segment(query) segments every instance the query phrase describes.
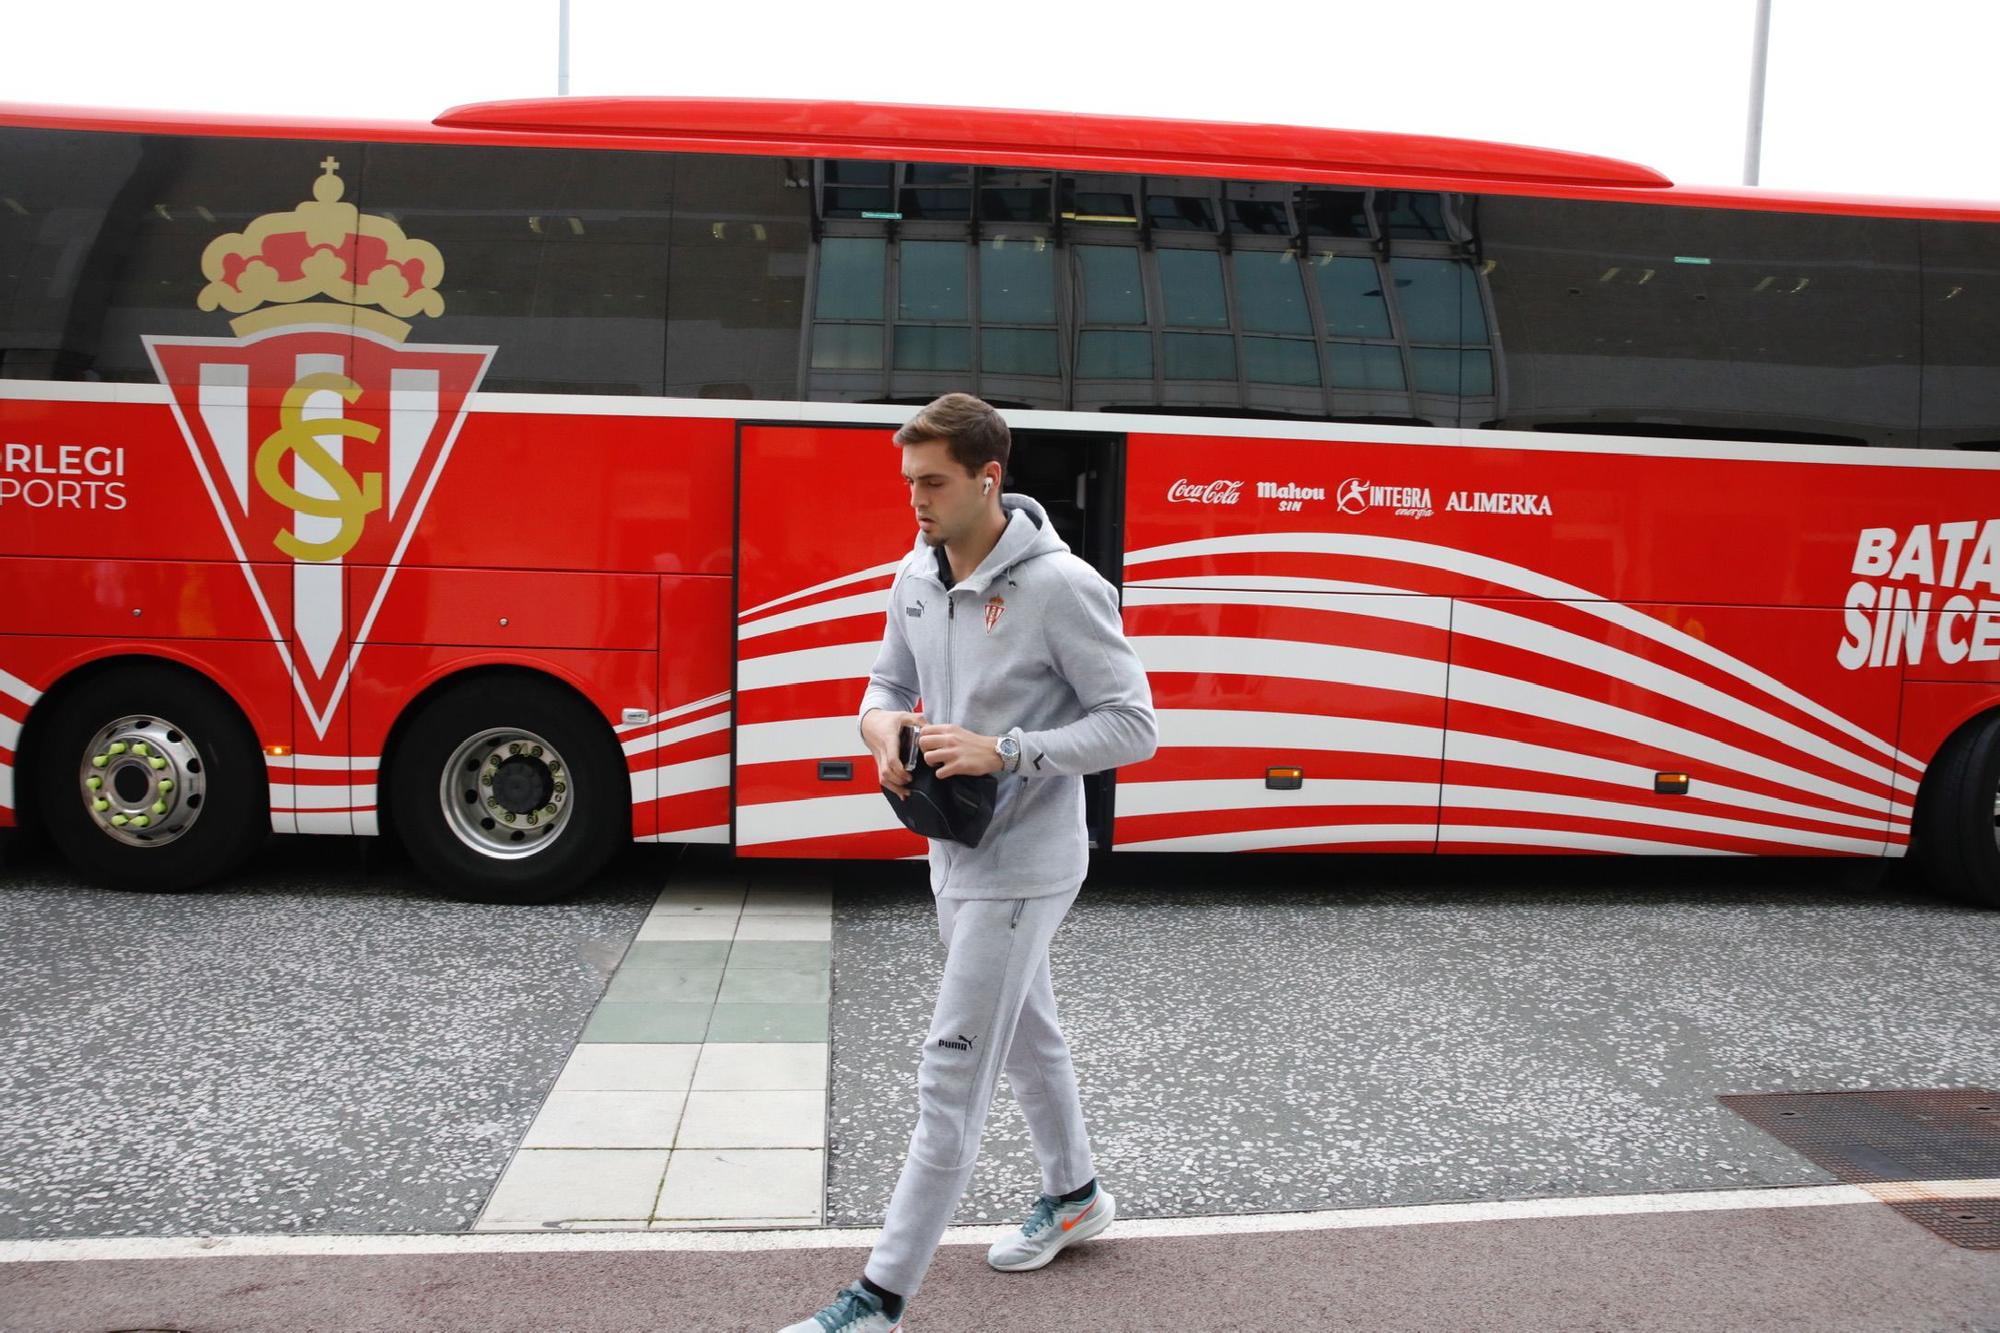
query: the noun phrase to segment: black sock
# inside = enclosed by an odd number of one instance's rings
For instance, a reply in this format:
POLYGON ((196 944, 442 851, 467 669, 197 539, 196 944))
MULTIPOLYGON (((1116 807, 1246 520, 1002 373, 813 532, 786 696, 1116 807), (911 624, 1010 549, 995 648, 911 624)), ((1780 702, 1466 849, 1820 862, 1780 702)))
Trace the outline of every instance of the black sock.
POLYGON ((883 1305, 883 1313, 893 1321, 900 1316, 904 1303, 904 1298, 879 1286, 864 1275, 860 1280, 865 1289, 880 1299, 883 1305))
POLYGON ((1093 1179, 1077 1189, 1058 1197, 1058 1202, 1067 1204, 1079 1202, 1088 1197, 1096 1187, 1097 1180, 1093 1179))

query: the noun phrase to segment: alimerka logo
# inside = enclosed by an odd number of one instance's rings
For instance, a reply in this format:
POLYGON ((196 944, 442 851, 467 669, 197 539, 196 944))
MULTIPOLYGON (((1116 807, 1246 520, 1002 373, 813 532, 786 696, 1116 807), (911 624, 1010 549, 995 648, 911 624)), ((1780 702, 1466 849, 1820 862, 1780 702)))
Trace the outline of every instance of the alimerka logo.
POLYGON ((244 231, 216 236, 204 250, 198 309, 228 313, 231 338, 144 338, 208 494, 316 733, 325 735, 372 623, 445 463, 494 347, 405 346, 413 318, 442 316, 444 260, 435 245, 405 236, 399 224, 346 203, 337 159, 326 157, 308 202, 256 218, 244 231))

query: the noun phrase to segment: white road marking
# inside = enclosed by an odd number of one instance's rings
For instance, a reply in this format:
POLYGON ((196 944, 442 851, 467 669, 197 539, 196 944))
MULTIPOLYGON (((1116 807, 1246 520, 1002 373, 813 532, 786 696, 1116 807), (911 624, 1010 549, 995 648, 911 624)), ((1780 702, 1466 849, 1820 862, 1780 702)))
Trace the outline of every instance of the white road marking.
MULTIPOLYGON (((302 1256, 346 1257, 492 1253, 535 1254, 633 1251, 728 1252, 856 1248, 873 1246, 878 1228, 815 1228, 796 1230, 677 1230, 642 1232, 491 1232, 426 1235, 237 1236, 28 1240, 0 1242, 0 1263, 302 1256)), ((1837 1206, 1907 1199, 1984 1198, 2000 1195, 2000 1178, 1789 1187, 1474 1202, 1223 1216, 1119 1220, 1107 1240, 1240 1235, 1459 1223, 1837 1206)), ((995 1225, 949 1228, 944 1245, 986 1245, 1012 1229, 995 1225)))

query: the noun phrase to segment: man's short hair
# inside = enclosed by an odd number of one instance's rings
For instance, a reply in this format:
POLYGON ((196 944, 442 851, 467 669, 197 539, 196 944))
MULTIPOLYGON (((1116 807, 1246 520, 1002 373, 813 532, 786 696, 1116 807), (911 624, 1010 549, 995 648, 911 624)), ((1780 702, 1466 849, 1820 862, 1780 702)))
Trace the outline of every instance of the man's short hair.
POLYGON ((976 475, 987 462, 998 462, 1004 476, 1012 444, 1009 428, 996 409, 974 395, 956 392, 940 396, 922 409, 897 431, 893 441, 900 446, 945 441, 951 457, 970 475, 976 475))

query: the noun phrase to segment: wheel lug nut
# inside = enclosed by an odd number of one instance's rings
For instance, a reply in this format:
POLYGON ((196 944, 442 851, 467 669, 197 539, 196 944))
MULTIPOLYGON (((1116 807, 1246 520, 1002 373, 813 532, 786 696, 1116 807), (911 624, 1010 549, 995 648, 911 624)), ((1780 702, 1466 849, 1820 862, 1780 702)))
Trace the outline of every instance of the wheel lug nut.
POLYGON ((92 758, 92 766, 99 768, 103 768, 108 765, 109 759, 109 755, 97 755, 92 758))
POLYGON ((149 766, 155 771, 160 771, 168 768, 168 761, 160 757, 152 757, 148 759, 149 766))
POLYGON ((111 816, 110 823, 115 827, 123 827, 129 822, 126 816, 121 814, 111 816))
POLYGON ((174 783, 172 779, 160 779, 158 785, 160 792, 171 792, 174 788, 174 783))
POLYGON ((133 826, 142 828, 149 826, 150 820, 148 816, 144 815, 134 816, 131 822, 133 826))
POLYGON ((94 810, 100 813, 107 812, 110 808, 110 803, 107 799, 99 798, 93 801, 93 806, 94 810))
POLYGON ((103 787, 103 782, 101 778, 94 776, 90 776, 86 781, 87 788, 93 791, 99 790, 103 787))
POLYGON ((142 757, 148 755, 148 747, 146 743, 136 743, 131 747, 131 752, 142 757))
POLYGON ((155 815, 163 815, 167 813, 168 807, 164 801, 156 801, 151 808, 151 813, 155 815))
POLYGON ((108 755, 115 756, 121 755, 127 752, 128 748, 127 744, 123 742, 112 743, 108 748, 108 755))

